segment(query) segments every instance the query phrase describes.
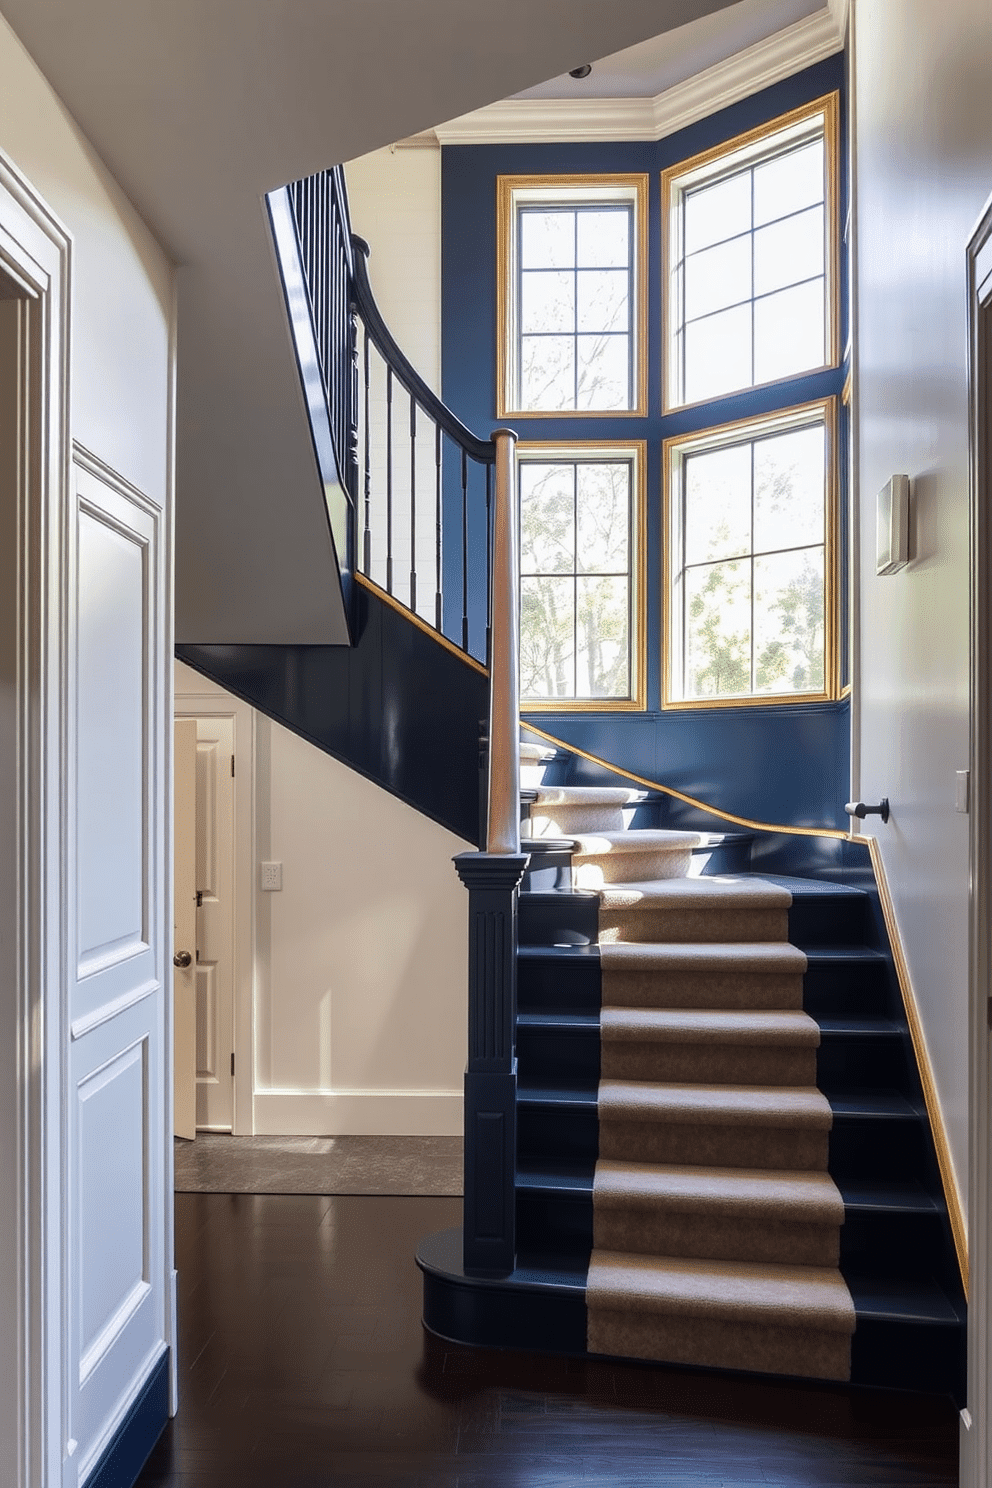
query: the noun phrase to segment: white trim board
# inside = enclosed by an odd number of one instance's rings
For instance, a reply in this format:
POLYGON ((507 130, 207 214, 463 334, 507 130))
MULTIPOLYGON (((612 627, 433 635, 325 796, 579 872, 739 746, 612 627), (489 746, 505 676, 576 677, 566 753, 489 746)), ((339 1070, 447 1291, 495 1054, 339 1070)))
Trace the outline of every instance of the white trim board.
POLYGON ((302 1134, 340 1135, 461 1136, 463 1132, 463 1094, 461 1090, 296 1090, 257 1090, 254 1099, 254 1132, 258 1135, 288 1136, 302 1134))
MULTIPOLYGON (((513 99, 498 102, 436 127, 432 135, 443 145, 510 143, 557 143, 611 141, 657 141, 843 50, 846 29, 845 0, 832 0, 829 6, 651 98, 513 99)), ((428 143, 430 135, 420 135, 403 144, 428 143)))

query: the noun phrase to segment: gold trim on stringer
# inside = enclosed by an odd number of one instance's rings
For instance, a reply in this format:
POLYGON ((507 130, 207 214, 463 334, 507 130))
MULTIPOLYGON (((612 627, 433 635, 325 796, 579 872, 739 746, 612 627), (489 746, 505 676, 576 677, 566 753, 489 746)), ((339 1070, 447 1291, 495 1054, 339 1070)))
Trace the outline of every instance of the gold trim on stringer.
POLYGON ((634 561, 628 573, 633 587, 631 650, 631 694, 629 698, 609 699, 565 699, 527 698, 521 700, 521 709, 531 708, 543 712, 642 712, 646 706, 647 689, 646 622, 647 596, 647 465, 648 441, 640 439, 631 440, 537 441, 522 441, 517 444, 518 467, 531 453, 559 454, 563 462, 601 454, 632 455, 635 470, 633 552, 634 561))
POLYGON ((396 611, 440 645, 481 674, 488 677, 489 673, 488 668, 451 641, 401 601, 391 595, 374 581, 357 571, 352 575, 355 581, 374 594, 384 603, 396 611))
MULTIPOLYGON (((713 148, 677 163, 661 172, 662 414, 701 406, 714 398, 679 403, 672 398, 672 359, 670 358, 672 225, 671 215, 673 188, 679 179, 767 138, 821 114, 825 144, 825 284, 830 296, 826 315, 826 358, 820 366, 795 374, 793 377, 733 389, 717 396, 722 399, 749 393, 793 380, 795 375, 808 376, 837 366, 840 358, 839 92, 837 90, 761 125, 713 148)), ((728 175, 736 169, 728 164, 728 175)))
POLYGON ((931 1129, 964 1292, 967 1300, 969 1285, 969 1263, 967 1225, 960 1191, 951 1156, 947 1132, 914 990, 888 885, 879 843, 874 836, 862 836, 851 839, 863 841, 868 848, 918 1069, 931 1129))
POLYGON ((829 397, 762 415, 757 415, 666 439, 662 445, 663 525, 661 640, 662 654, 662 709, 669 711, 765 706, 783 706, 796 703, 836 701, 839 697, 839 610, 838 474, 836 398, 829 397), (752 429, 757 437, 766 432, 814 423, 821 417, 825 431, 824 596, 824 688, 819 692, 760 694, 683 699, 672 697, 672 635, 671 614, 674 559, 672 493, 672 454, 681 447, 732 444, 737 433, 752 429))
POLYGON ((497 301, 496 392, 498 418, 589 419, 645 417, 648 410, 648 351, 647 296, 649 181, 648 173, 620 173, 616 174, 581 174, 497 176, 496 224, 497 228, 497 301), (510 358, 515 358, 514 293, 514 222, 513 193, 519 189, 575 188, 579 200, 582 187, 617 187, 634 191, 635 244, 634 285, 631 324, 635 345, 634 386, 634 407, 620 410, 597 409, 525 410, 509 406, 509 393, 515 386, 510 358))

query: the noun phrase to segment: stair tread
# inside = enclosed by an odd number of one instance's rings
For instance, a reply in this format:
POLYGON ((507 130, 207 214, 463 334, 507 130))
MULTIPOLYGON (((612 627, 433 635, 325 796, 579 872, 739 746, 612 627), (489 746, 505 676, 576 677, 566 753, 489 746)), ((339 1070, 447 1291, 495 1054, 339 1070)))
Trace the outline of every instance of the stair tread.
POLYGON ((518 1190, 543 1192, 566 1193, 573 1196, 586 1196, 591 1198, 594 1178, 594 1167, 589 1165, 575 1166, 564 1165, 552 1167, 546 1163, 518 1160, 516 1175, 516 1186, 518 1190))
POLYGON ((595 1013, 567 1012, 518 1013, 516 1019, 517 1027, 537 1030, 546 1029, 550 1031, 559 1030, 587 1031, 593 1033, 598 1032, 600 1025, 599 1015, 595 1013))
POLYGON ((964 1320, 962 1314, 938 1284, 928 1278, 923 1279, 869 1275, 842 1264, 841 1269, 851 1294, 859 1320, 868 1319, 960 1326, 964 1320))
POLYGON ((830 964, 855 962, 859 963, 876 962, 886 964, 888 959, 885 953, 870 947, 858 945, 821 945, 817 944, 804 948, 804 953, 811 966, 819 963, 830 964))
POLYGON ((906 1032, 906 1025, 888 1018, 862 1018, 850 1016, 837 1018, 816 1018, 821 1034, 826 1036, 851 1035, 874 1037, 902 1035, 906 1032))
POLYGON ((944 1206, 912 1180, 838 1179, 837 1184, 846 1208, 852 1211, 865 1212, 894 1212, 940 1214, 944 1212, 944 1206))
POLYGON ((620 806, 636 803, 642 796, 642 792, 634 788, 595 786, 541 786, 534 787, 536 804, 543 806, 566 806, 586 807, 599 805, 620 806))
POLYGON ((625 1208, 630 1204, 649 1203, 653 1208, 725 1216, 734 1215, 741 1220, 760 1218, 777 1222, 787 1221, 838 1226, 842 1221, 842 1201, 838 1188, 826 1172, 815 1170, 796 1170, 666 1164, 600 1159, 597 1163, 594 1186, 598 1205, 625 1208))
POLYGON ((868 1118, 884 1120, 920 1119, 922 1112, 904 1096, 897 1091, 885 1090, 875 1090, 867 1091, 854 1090, 839 1092, 824 1092, 835 1118, 868 1118))
POLYGON ((545 1081, 530 1083, 518 1079, 518 1100, 520 1104, 533 1106, 550 1105, 559 1109, 570 1107, 595 1111, 597 1107, 598 1083, 586 1085, 574 1083, 558 1085, 549 1084, 545 1081))
POLYGON ((575 856, 598 856, 608 853, 642 853, 652 851, 683 851, 700 845, 700 833, 641 828, 632 828, 620 831, 593 831, 576 833, 573 838, 575 856))
POLYGON ((570 960, 599 962, 600 958, 600 948, 597 944, 522 945, 517 950, 518 959, 533 961, 547 961, 558 962, 570 960))
POLYGON ((847 898, 853 900, 864 900, 867 896, 867 890, 856 886, 836 883, 830 881, 790 875, 778 875, 771 873, 761 873, 757 875, 769 882, 785 887, 795 898, 847 898))

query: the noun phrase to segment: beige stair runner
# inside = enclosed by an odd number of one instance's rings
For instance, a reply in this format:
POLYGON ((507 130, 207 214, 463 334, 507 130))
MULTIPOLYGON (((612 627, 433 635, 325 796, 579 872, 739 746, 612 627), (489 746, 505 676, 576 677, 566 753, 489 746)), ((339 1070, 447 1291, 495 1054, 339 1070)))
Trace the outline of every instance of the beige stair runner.
POLYGON ((587 1283, 588 1349, 594 1353, 839 1380, 848 1380, 855 1309, 838 1267, 842 1198, 826 1171, 831 1109, 814 1083, 819 1028, 802 1010, 803 954, 787 942, 790 894, 778 884, 750 876, 686 877, 698 836, 631 829, 628 816, 638 793, 621 789, 542 787, 532 808, 532 835, 574 838, 573 870, 576 886, 598 889, 602 977, 600 1143, 594 1183, 594 1244, 587 1283))

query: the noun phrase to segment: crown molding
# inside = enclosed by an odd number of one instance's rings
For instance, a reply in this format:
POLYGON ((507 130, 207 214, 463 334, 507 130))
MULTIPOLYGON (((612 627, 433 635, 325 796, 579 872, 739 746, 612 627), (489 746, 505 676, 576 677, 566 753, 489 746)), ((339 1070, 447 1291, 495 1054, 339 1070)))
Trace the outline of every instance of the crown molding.
POLYGON ((840 13, 847 10, 847 0, 829 0, 829 6, 651 98, 514 99, 498 102, 437 127, 434 133, 442 145, 508 143, 560 143, 606 141, 656 141, 842 50, 845 36, 840 13))

